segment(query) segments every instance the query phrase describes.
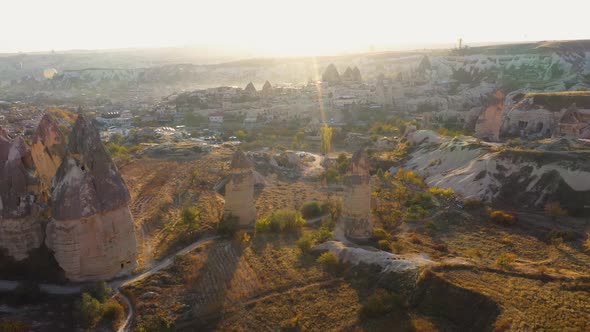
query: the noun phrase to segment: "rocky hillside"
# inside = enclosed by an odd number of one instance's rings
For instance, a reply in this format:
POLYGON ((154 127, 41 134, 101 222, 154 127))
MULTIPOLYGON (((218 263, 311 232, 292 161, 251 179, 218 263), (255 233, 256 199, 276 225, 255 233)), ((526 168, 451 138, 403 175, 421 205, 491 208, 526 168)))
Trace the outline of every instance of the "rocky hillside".
POLYGON ((98 132, 82 115, 78 117, 70 135, 68 147, 54 119, 45 114, 34 135, 32 150, 22 137, 11 138, 4 130, 0 129, 0 246, 4 251, 1 256, 23 264, 32 263, 27 260, 35 249, 46 250, 45 243, 68 279, 77 281, 105 279, 127 272, 135 265, 136 245, 133 221, 128 206, 130 198, 128 190, 117 169, 101 142, 98 132))
POLYGON ((431 132, 425 131, 416 131, 409 140, 418 145, 405 166, 410 169, 417 170, 426 177, 426 181, 429 185, 452 189, 468 198, 473 198, 500 203, 509 201, 511 205, 520 204, 524 207, 541 206, 548 201, 558 201, 572 213, 579 214, 588 214, 588 209, 584 207, 590 199, 590 146, 582 141, 558 140, 550 140, 529 146, 515 148, 499 145, 484 144, 471 137, 442 138, 431 132))
MULTIPOLYGON (((104 66, 104 62, 88 62, 87 67, 80 67, 79 63, 70 65, 63 59, 54 65, 57 72, 52 79, 43 78, 43 71, 48 67, 30 68, 19 76, 18 72, 11 69, 13 84, 8 81, 0 82, 9 85, 8 94, 28 89, 35 92, 86 89, 97 89, 113 91, 120 89, 152 88, 156 86, 182 88, 228 85, 244 86, 250 81, 261 85, 264 81, 302 83, 320 75, 328 67, 333 74, 333 80, 338 81, 337 71, 345 73, 348 66, 356 66, 366 80, 373 81, 380 75, 397 80, 430 85, 429 89, 435 92, 449 83, 468 84, 471 88, 491 84, 504 87, 508 91, 524 88, 534 90, 557 91, 561 90, 588 89, 590 85, 590 41, 574 41, 570 42, 546 42, 477 47, 467 49, 406 52, 391 52, 310 58, 255 59, 211 65, 205 65, 188 61, 150 66, 148 61, 137 62, 135 67, 127 63, 123 66, 104 66)), ((451 91, 449 98, 444 94, 442 103, 460 91, 451 91)), ((475 93, 478 99, 482 93, 475 93)), ((34 56, 26 60, 32 61, 34 56)))

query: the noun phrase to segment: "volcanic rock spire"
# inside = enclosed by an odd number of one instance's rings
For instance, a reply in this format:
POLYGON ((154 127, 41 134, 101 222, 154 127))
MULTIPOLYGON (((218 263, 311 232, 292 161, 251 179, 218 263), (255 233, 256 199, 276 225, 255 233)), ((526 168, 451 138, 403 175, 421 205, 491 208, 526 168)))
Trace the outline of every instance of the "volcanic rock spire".
POLYGON ((255 221, 256 215, 256 211, 254 199, 254 181, 253 164, 249 159, 242 151, 238 150, 233 155, 230 166, 230 178, 225 189, 225 197, 224 218, 236 217, 240 226, 250 225, 255 221))
POLYGON ((355 152, 352 158, 348 173, 345 179, 346 189, 341 220, 344 226, 345 234, 349 239, 359 241, 367 241, 372 235, 371 208, 371 189, 368 158, 365 151, 361 149, 355 152))
POLYGON ((99 134, 90 121, 80 115, 75 122, 70 138, 65 159, 56 173, 52 195, 52 219, 47 228, 47 246, 55 252, 55 257, 69 279, 75 281, 107 279, 129 271, 134 267, 137 252, 133 220, 128 207, 130 196, 127 188, 116 167, 100 140, 99 134))

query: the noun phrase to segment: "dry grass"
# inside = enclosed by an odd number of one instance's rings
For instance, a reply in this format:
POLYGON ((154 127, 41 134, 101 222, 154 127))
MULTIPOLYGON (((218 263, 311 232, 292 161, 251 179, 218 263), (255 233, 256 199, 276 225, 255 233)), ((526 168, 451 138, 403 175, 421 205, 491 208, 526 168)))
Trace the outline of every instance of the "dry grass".
POLYGON ((410 315, 404 307, 378 318, 363 318, 360 313, 364 303, 376 286, 361 275, 350 278, 343 274, 325 271, 315 261, 315 256, 301 254, 295 243, 296 236, 256 235, 248 246, 238 241, 219 241, 177 260, 173 266, 136 285, 132 285, 127 290, 135 300, 138 313, 136 324, 146 324, 159 315, 175 322, 175 328, 180 330, 261 331, 273 331, 288 327, 303 331, 371 330, 384 331, 395 329, 399 330, 436 331, 435 325, 427 318, 417 314, 410 315), (157 293, 157 297, 142 300, 141 295, 149 291, 157 293))

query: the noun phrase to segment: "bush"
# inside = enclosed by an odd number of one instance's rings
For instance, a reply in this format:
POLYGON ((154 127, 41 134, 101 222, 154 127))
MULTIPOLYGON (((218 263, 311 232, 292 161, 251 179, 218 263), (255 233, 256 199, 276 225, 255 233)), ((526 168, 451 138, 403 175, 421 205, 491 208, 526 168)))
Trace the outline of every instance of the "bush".
POLYGON ((400 296, 396 294, 383 289, 377 289, 372 295, 368 297, 362 308, 362 314, 367 317, 379 317, 389 313, 397 309, 398 310, 402 308, 403 302, 400 296))
POLYGON ((306 253, 310 252, 312 247, 315 245, 315 241, 313 237, 308 234, 305 234, 296 241, 296 244, 298 247, 302 252, 302 253, 306 253))
POLYGON ((403 252, 404 248, 404 246, 402 242, 398 241, 392 241, 390 244, 391 249, 393 253, 397 253, 398 254, 403 252))
POLYGON ((325 242, 329 240, 333 237, 333 232, 327 227, 322 226, 316 234, 315 232, 315 241, 316 239, 317 243, 321 243, 325 242))
POLYGON ((114 299, 109 299, 103 306, 103 320, 111 322, 111 326, 115 329, 124 318, 125 314, 124 308, 121 305, 121 304, 114 299))
POLYGON ((428 192, 439 198, 445 200, 449 200, 453 198, 455 194, 455 192, 450 188, 445 189, 436 187, 430 187, 428 192))
POLYGON ((516 218, 512 215, 499 210, 495 210, 490 213, 490 220, 495 223, 498 224, 505 226, 509 226, 515 224, 516 222, 516 218))
POLYGON ((329 251, 320 255, 316 260, 316 262, 323 266, 326 269, 331 270, 336 268, 339 264, 339 260, 337 256, 333 253, 329 251))
POLYGON ((546 242, 549 243, 557 245, 563 243, 565 240, 565 242, 574 240, 576 237, 576 233, 572 231, 563 230, 557 229, 553 229, 549 231, 545 237, 546 242))
POLYGON ((301 209, 301 213, 303 217, 304 218, 309 219, 317 217, 319 217, 322 213, 320 205, 318 202, 308 202, 304 203, 301 209))
POLYGON ((113 291, 108 285, 105 281, 101 281, 85 287, 82 290, 83 293, 87 293, 94 298, 100 302, 105 302, 111 295, 113 291))
POLYGON ((383 240, 379 240, 377 244, 379 249, 385 251, 391 251, 390 241, 383 239, 383 240))
POLYGON ((391 236, 388 232, 381 228, 375 228, 373 231, 373 235, 376 240, 383 240, 390 239, 391 237, 391 236))
POLYGON ((87 293, 83 293, 79 308, 81 318, 81 322, 83 326, 88 328, 95 326, 98 321, 102 318, 103 314, 103 308, 100 302, 89 294, 87 293))
POLYGON ((501 253, 497 258, 495 262, 498 267, 504 270, 512 270, 513 266, 513 262, 514 263, 517 256, 513 254, 509 253, 501 253))
POLYGON ((305 222, 300 213, 293 210, 281 209, 272 212, 267 216, 256 221, 255 226, 256 232, 274 232, 278 233, 285 232, 295 232, 300 230, 304 226, 305 222))

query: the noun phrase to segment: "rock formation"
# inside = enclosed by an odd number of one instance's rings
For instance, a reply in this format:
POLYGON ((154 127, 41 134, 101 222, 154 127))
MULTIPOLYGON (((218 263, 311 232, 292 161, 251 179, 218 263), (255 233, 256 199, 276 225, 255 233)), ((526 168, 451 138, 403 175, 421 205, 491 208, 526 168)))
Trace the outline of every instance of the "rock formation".
POLYGON ((365 151, 361 149, 354 153, 348 173, 345 179, 346 191, 344 199, 341 220, 344 226, 345 234, 349 239, 359 241, 367 241, 372 235, 371 208, 371 189, 368 158, 365 151))
POLYGON ((266 81, 263 86, 261 92, 262 92, 262 96, 266 98, 271 96, 273 92, 273 88, 269 82, 270 81, 266 81))
POLYGON ((362 78, 361 73, 359 68, 355 66, 352 71, 353 79, 353 80, 357 82, 361 82, 362 80, 362 78))
POLYGON ((66 141, 63 134, 60 130, 56 121, 51 115, 45 114, 41 120, 33 137, 33 141, 31 149, 31 155, 34 162, 38 178, 39 177, 42 196, 44 201, 47 201, 51 191, 51 183, 55 175, 65 156, 66 150, 66 141))
POLYGON ((586 91, 564 91, 562 92, 536 93, 527 93, 522 100, 504 114, 500 133, 502 137, 518 136, 528 138, 538 138, 556 136, 565 136, 581 138, 590 138, 590 94, 586 91))
POLYGON ((504 94, 500 89, 493 94, 491 102, 479 116, 475 126, 475 137, 487 139, 493 141, 499 140, 500 130, 502 123, 502 118, 504 111, 504 94))
POLYGON ((257 91, 252 82, 249 82, 245 88, 244 90, 245 94, 251 97, 255 97, 257 95, 257 91))
POLYGON ((240 226, 250 225, 255 221, 256 215, 256 211, 254 197, 254 183, 253 164, 243 152, 239 150, 234 153, 230 166, 230 178, 225 189, 225 197, 224 218, 236 217, 240 226))
POLYGON ((40 210, 36 202, 39 189, 39 181, 34 175, 34 167, 29 148, 21 136, 12 140, 4 130, 0 127, 0 247, 7 250, 8 255, 18 261, 27 258, 30 250, 40 247, 43 243, 44 231, 39 217, 40 210))
POLYGON ((339 83, 341 79, 337 69, 336 68, 333 64, 330 64, 325 70, 322 76, 322 81, 330 83, 339 83))
POLYGON ((83 116, 79 116, 72 130, 65 158, 55 176, 52 194, 52 218, 46 230, 47 235, 46 244, 55 254, 55 258, 70 280, 78 281, 107 279, 129 271, 135 266, 136 252, 136 241, 133 222, 128 206, 130 196, 126 186, 117 169, 101 142, 98 131, 83 116))

